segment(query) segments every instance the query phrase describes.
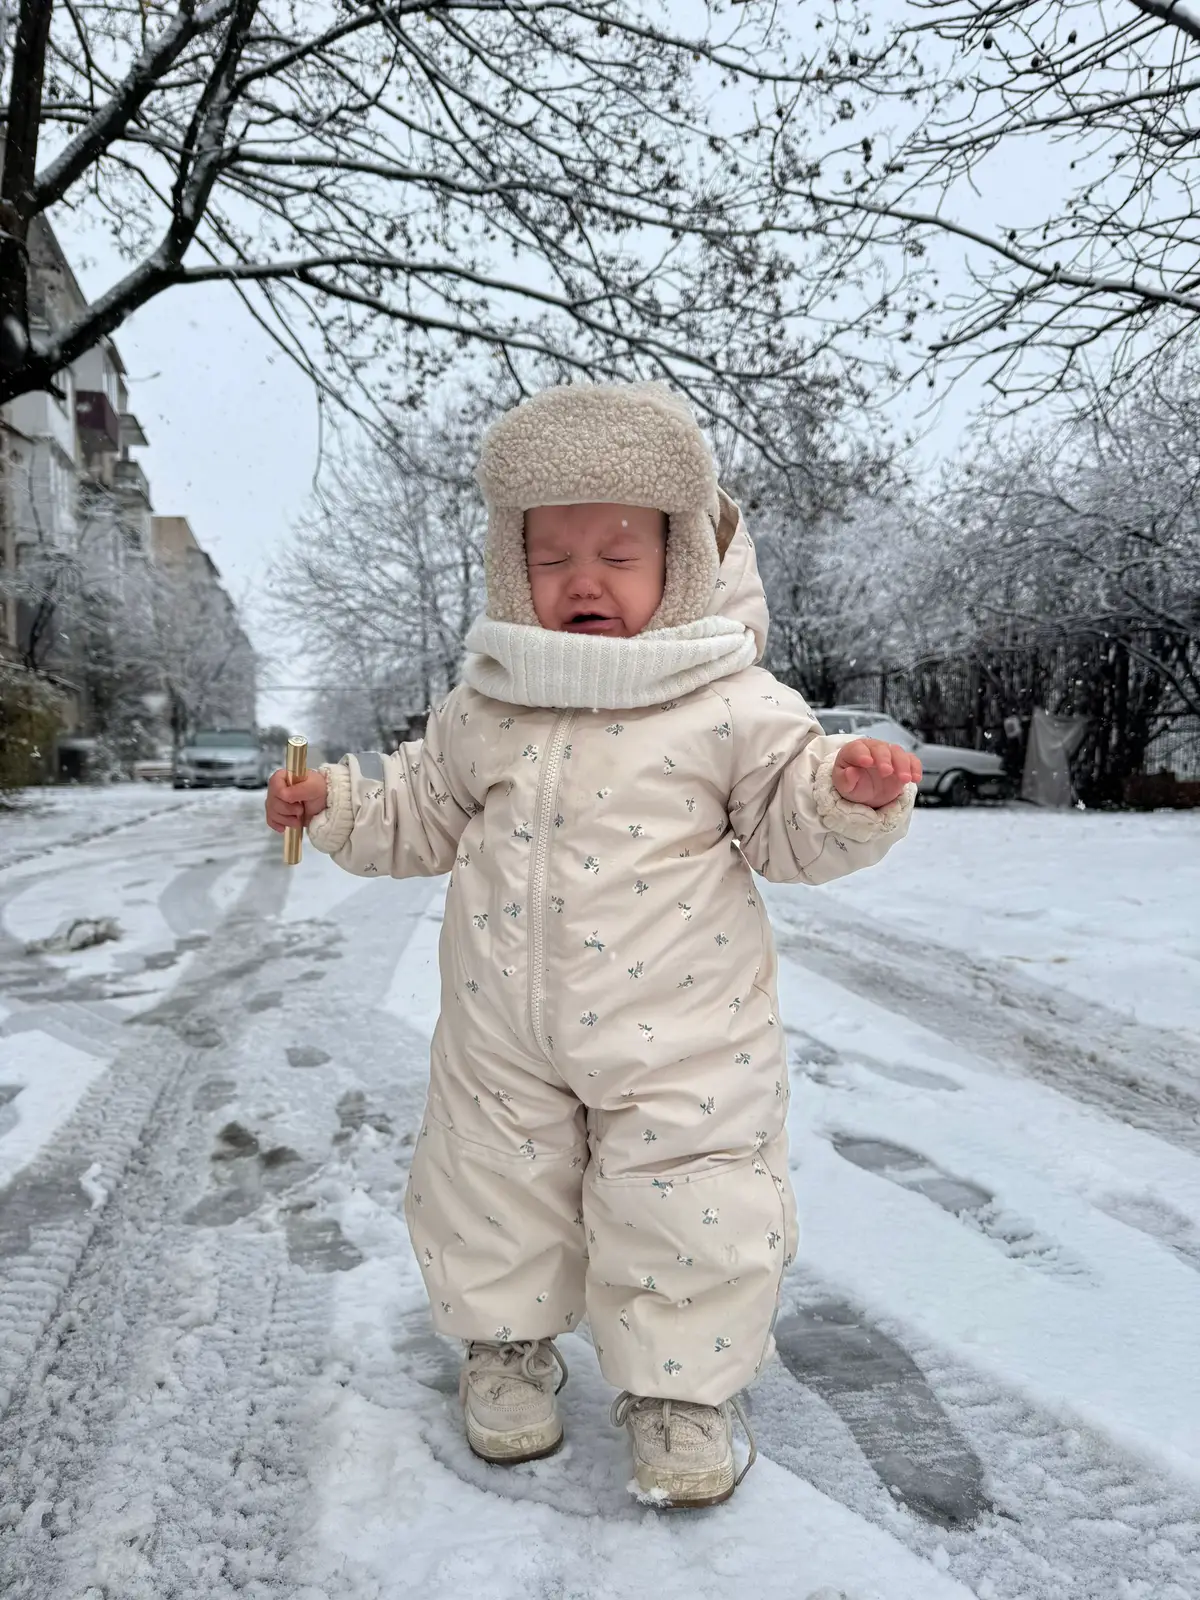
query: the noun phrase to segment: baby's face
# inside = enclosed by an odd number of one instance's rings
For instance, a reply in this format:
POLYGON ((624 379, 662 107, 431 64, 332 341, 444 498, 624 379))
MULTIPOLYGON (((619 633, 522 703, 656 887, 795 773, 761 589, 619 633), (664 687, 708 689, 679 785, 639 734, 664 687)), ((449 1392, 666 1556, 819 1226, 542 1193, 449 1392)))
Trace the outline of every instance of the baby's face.
POLYGON ((664 589, 667 521, 665 514, 655 509, 611 503, 536 506, 524 513, 526 553, 534 610, 543 629, 628 638, 641 632, 658 609, 664 589))

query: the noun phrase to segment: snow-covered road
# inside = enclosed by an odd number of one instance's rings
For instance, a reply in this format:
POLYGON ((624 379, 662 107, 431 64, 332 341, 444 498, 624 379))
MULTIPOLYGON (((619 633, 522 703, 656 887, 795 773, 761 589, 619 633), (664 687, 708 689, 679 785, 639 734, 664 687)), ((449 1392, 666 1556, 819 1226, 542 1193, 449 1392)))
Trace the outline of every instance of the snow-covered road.
POLYGON ((1197 1600, 1200 1563, 1200 816, 1041 816, 1018 809, 918 815, 912 838, 878 871, 823 891, 768 890, 783 955, 780 998, 793 1049, 793 1161, 806 1232, 777 1328, 780 1356, 750 1395, 762 1459, 728 1507, 668 1518, 628 1498, 626 1442, 607 1427, 607 1395, 584 1331, 565 1339, 567 1447, 555 1458, 511 1471, 486 1467, 467 1452, 454 1411, 457 1351, 432 1333, 399 1209, 407 1155, 418 1127, 433 1018, 442 884, 354 881, 309 851, 300 870, 285 871, 256 796, 125 791, 77 798, 36 818, 0 822, 0 1221, 0 1594, 19 1600, 219 1600, 230 1595, 315 1600, 715 1597, 747 1583, 771 1600, 1197 1600), (28 954, 26 945, 83 916, 118 918, 122 937, 70 955, 28 954))

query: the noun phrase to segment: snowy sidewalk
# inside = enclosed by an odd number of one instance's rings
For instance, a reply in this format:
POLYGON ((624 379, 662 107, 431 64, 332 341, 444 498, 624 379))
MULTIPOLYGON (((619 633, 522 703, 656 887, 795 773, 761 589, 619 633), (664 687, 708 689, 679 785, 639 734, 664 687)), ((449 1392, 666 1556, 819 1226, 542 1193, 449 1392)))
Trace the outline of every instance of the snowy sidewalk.
POLYGON ((408 1155, 420 1124, 435 1003, 442 883, 353 880, 313 853, 288 873, 251 796, 185 797, 192 806, 0 873, 7 949, 0 1083, 18 1087, 0 1112, 0 1317, 0 1591, 13 1600, 233 1600, 463 1600, 719 1598, 748 1583, 766 1600, 1185 1600, 1200 1594, 1200 1396, 1190 1381, 1200 1309, 1200 1043, 1191 1017, 1197 818, 1044 816, 1022 812, 919 813, 913 836, 876 874, 822 891, 771 890, 781 949, 781 1011, 791 1037, 793 1166, 805 1232, 776 1327, 780 1357, 750 1394, 762 1459, 727 1507, 664 1517, 630 1499, 625 1438, 607 1427, 607 1394, 584 1330, 565 1339, 567 1447, 555 1458, 516 1469, 487 1468, 466 1450, 455 1405, 458 1350, 433 1334, 400 1210, 408 1155), (71 911, 117 915, 124 939, 68 957, 28 957, 24 946, 71 911), (1153 983, 1155 929, 1170 981, 1153 983), (58 1075, 62 1094, 52 1107, 36 1095, 58 1075))

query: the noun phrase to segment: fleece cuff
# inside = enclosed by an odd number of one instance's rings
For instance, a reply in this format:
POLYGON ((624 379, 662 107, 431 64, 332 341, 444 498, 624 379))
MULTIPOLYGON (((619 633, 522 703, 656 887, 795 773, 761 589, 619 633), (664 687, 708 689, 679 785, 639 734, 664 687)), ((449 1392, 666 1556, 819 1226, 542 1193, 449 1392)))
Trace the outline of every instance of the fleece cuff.
POLYGON ((852 842, 865 844, 880 835, 894 832, 906 824, 913 808, 917 791, 916 783, 907 783, 900 795, 886 806, 878 809, 843 798, 833 784, 833 769, 839 750, 834 750, 822 759, 815 772, 814 787, 816 808, 821 821, 829 831, 852 842))
POLYGON ((321 766, 326 780, 326 808, 314 816, 308 824, 308 838, 313 847, 325 854, 333 855, 347 842, 353 829, 354 819, 350 774, 348 768, 340 764, 321 766))

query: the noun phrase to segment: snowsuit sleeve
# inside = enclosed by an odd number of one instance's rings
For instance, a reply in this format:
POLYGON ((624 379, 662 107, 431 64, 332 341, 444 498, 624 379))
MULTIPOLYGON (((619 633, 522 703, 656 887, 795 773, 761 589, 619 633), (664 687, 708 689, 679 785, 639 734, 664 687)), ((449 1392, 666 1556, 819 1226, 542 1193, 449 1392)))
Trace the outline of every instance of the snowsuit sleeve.
POLYGON ((430 716, 425 739, 402 744, 395 753, 348 754, 338 763, 321 767, 327 782, 327 807, 308 823, 309 842, 354 875, 433 876, 451 869, 460 837, 471 817, 482 808, 456 769, 451 748, 458 689, 430 716))
POLYGON ((822 884, 879 861, 907 831, 917 787, 910 782, 898 798, 880 810, 844 799, 833 786, 833 767, 838 749, 856 735, 826 736, 803 698, 764 672, 755 672, 729 696, 733 736, 734 775, 729 810, 731 824, 751 867, 771 881, 822 884))

